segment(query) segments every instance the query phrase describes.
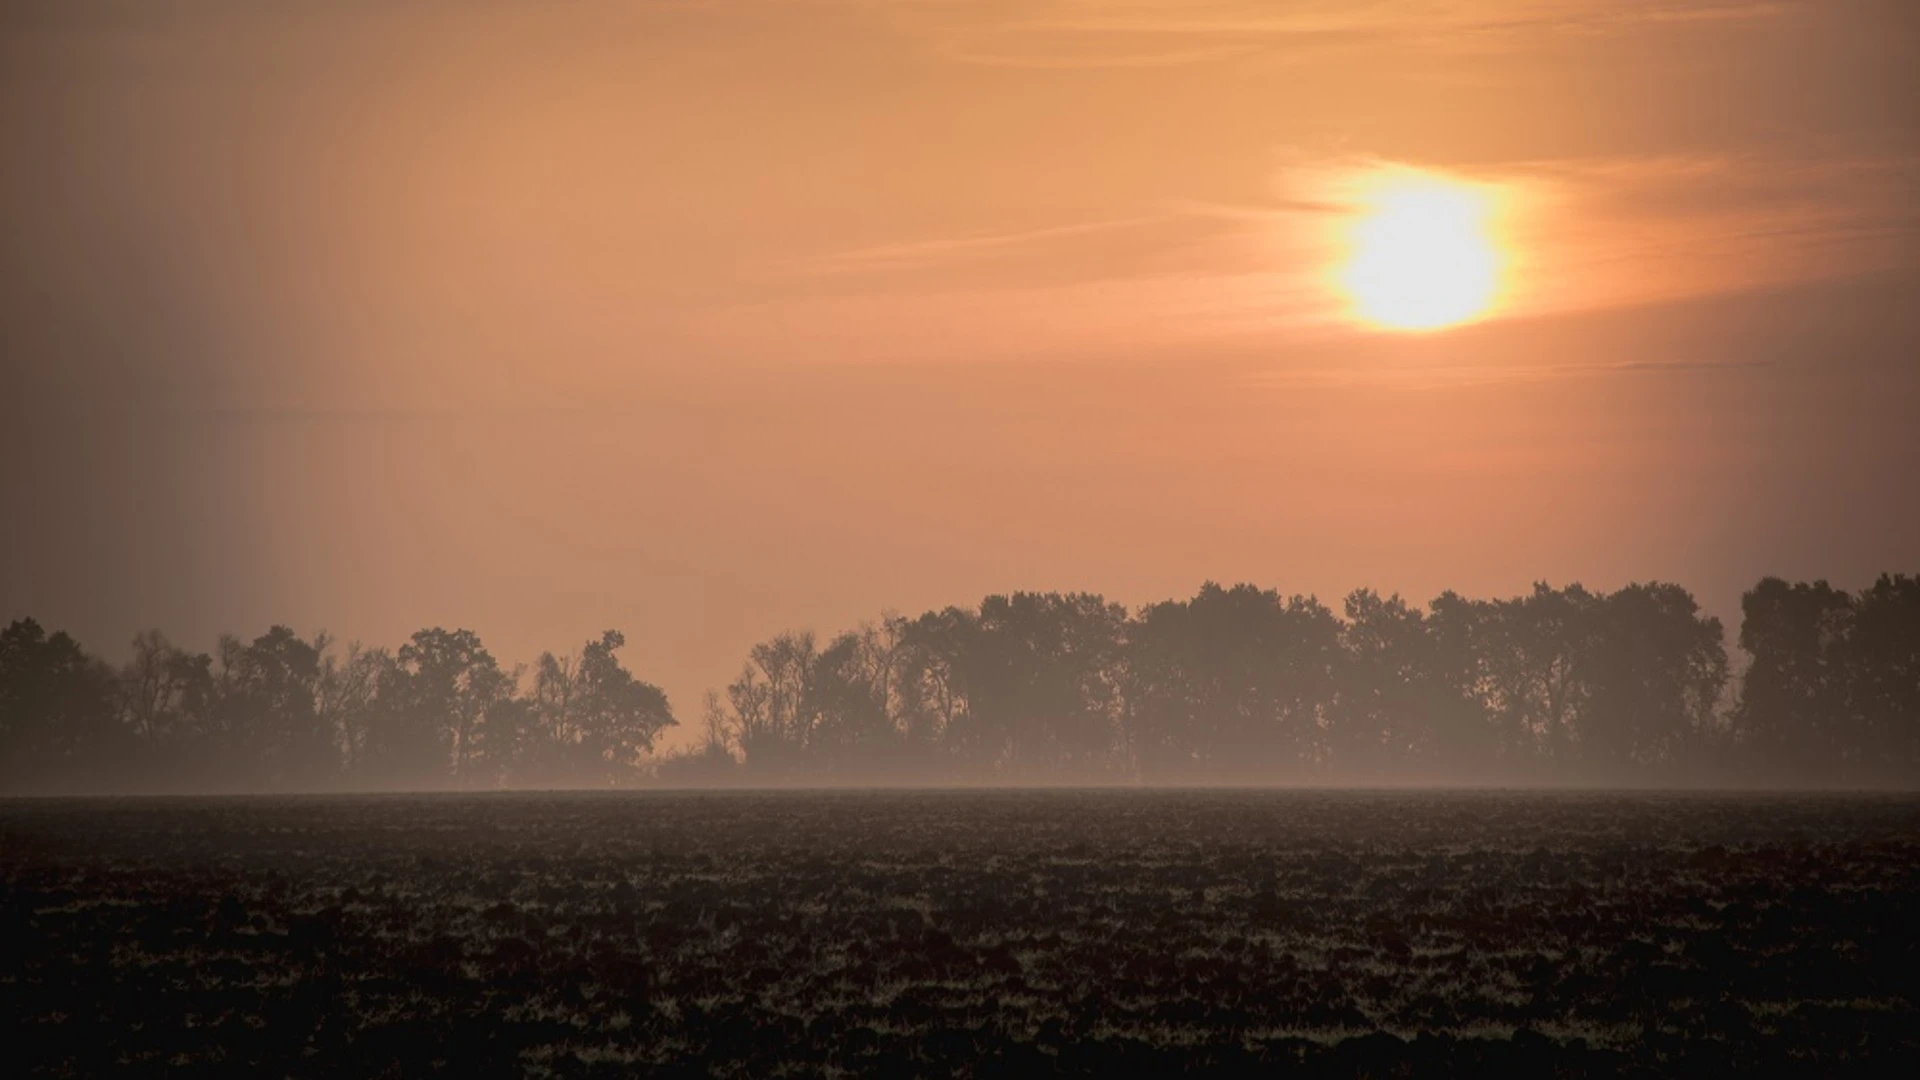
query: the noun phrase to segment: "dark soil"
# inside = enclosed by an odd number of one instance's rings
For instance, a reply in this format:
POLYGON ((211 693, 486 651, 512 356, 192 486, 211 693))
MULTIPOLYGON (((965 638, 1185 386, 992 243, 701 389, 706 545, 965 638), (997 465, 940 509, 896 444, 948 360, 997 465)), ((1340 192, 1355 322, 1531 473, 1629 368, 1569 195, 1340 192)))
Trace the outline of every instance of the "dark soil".
POLYGON ((1388 792, 1082 791, 528 795, 0 802, 0 1029, 11 1071, 415 1076, 482 1072, 946 1075, 1301 1068, 1342 1075, 1807 1072, 1920 1070, 1920 798, 1388 792))

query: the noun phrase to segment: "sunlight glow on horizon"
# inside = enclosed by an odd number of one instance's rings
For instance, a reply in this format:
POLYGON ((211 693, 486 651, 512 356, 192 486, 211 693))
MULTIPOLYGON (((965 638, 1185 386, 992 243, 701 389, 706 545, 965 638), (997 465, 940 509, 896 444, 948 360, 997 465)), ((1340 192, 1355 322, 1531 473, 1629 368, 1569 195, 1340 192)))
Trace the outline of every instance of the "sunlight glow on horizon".
POLYGON ((1434 330, 1471 321, 1489 314, 1504 294, 1510 258, 1494 229, 1498 208, 1494 195, 1481 187, 1418 170, 1398 169, 1362 178, 1354 195, 1355 216, 1343 225, 1345 256, 1334 274, 1353 317, 1373 328, 1396 331, 1434 330))

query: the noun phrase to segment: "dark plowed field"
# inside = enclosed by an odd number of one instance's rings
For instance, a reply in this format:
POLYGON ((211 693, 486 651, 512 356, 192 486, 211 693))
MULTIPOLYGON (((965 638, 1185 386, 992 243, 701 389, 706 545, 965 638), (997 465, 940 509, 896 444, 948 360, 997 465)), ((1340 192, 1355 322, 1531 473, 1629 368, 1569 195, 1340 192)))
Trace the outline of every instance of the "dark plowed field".
POLYGON ((1530 1074, 1892 1071, 1920 1066, 1920 801, 1913 798, 1598 794, 1104 791, 552 795, 0 802, 0 1032, 10 1069, 93 1074, 120 1068, 247 1075, 602 1074, 687 1070, 745 1076, 844 1072, 894 1075, 1305 1067, 1343 1074, 1518 1069, 1530 1074))

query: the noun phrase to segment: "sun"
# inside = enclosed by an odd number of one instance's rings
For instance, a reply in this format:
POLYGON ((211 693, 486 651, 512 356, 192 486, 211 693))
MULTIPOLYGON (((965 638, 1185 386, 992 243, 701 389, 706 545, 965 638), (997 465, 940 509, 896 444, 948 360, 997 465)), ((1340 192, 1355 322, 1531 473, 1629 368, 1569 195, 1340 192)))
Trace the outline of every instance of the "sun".
POLYGON ((1345 261, 1337 268, 1337 282, 1356 318, 1376 328, 1404 331, 1432 330, 1471 321, 1490 312, 1502 294, 1507 261, 1496 233, 1497 198, 1485 188, 1417 170, 1396 170, 1369 178, 1355 191, 1354 215, 1344 226, 1345 261))

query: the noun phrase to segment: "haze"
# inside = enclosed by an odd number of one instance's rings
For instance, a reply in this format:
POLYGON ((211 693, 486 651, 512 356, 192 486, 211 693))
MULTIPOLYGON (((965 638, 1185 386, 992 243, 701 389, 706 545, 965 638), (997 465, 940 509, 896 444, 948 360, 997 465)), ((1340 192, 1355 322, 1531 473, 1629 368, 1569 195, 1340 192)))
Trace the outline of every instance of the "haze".
POLYGON ((149 626, 196 650, 279 623, 390 645, 425 625, 474 627, 503 661, 625 630, 625 662, 665 688, 691 741, 702 691, 733 679, 750 644, 789 628, 835 629, 1013 590, 1091 590, 1131 606, 1191 595, 1200 582, 1248 580, 1334 601, 1352 588, 1507 597, 1543 580, 1609 590, 1647 579, 1680 581, 1729 623, 1759 577, 1825 578, 1848 590, 1920 562, 1919 296, 1920 8, 1900 0, 1197 3, 756 2, 545 5, 27 1, 0 12, 1 506, 0 619, 32 615, 116 659, 149 626), (1407 170, 1501 195, 1507 282, 1497 300, 1417 334, 1354 317, 1334 260, 1355 179, 1407 170))

